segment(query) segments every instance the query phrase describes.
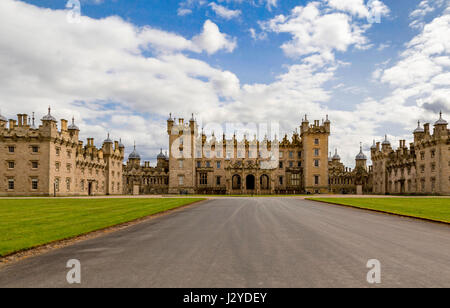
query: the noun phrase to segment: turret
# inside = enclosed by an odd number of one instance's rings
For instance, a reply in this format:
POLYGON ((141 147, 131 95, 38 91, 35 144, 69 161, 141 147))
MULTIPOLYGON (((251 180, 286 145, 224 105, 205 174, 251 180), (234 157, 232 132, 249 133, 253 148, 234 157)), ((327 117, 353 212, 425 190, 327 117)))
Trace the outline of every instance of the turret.
POLYGON ((385 135, 385 139, 382 143, 382 150, 383 152, 387 151, 391 149, 391 144, 387 137, 387 135, 385 135))
POLYGON ((442 118, 442 112, 440 112, 440 116, 439 120, 435 122, 434 127, 434 135, 438 136, 436 137, 444 136, 448 135, 448 130, 447 128, 448 122, 442 118))
POLYGON ((360 146, 360 151, 356 157, 355 158, 356 162, 356 166, 357 168, 360 167, 364 169, 366 169, 366 165, 367 159, 366 155, 363 153, 362 144, 362 142, 360 146))
POLYGON ((425 135, 425 130, 420 125, 420 121, 418 121, 418 126, 414 131, 413 133, 414 137, 414 142, 417 142, 421 140, 425 135))

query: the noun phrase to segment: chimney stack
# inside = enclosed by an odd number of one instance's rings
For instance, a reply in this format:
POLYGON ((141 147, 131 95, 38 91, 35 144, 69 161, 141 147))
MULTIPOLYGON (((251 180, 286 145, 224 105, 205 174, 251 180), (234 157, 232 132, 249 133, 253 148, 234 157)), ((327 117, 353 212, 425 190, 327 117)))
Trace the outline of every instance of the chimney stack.
POLYGON ((67 131, 68 129, 68 121, 64 119, 61 119, 61 131, 67 131))

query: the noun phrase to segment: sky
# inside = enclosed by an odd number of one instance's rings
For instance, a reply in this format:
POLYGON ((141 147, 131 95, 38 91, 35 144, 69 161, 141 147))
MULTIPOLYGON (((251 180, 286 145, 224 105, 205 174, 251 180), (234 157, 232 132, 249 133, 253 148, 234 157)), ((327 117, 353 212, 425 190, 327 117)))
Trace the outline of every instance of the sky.
POLYGON ((352 168, 361 141, 367 157, 373 140, 382 141, 386 133, 394 148, 402 138, 412 143, 412 132, 417 126, 417 121, 434 123, 442 110, 445 119, 450 119, 450 0, 214 0, 81 0, 0 0, 0 113, 12 119, 18 113, 35 114, 40 119, 51 105, 53 117, 69 119, 74 117, 83 138, 94 137, 98 147, 109 132, 115 140, 122 139, 129 154, 135 141, 142 159, 154 161, 161 148, 168 149, 166 122, 170 112, 174 117, 189 119, 192 114, 206 128, 225 123, 263 123, 279 121, 281 133, 291 136, 306 113, 309 120, 329 118, 331 122, 330 151, 337 149, 344 163, 352 168))

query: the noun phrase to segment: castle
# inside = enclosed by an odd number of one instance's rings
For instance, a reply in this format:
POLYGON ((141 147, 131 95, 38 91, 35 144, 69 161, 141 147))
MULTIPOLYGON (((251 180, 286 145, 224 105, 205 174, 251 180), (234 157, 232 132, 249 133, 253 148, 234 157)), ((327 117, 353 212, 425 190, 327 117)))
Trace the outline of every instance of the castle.
POLYGON ((336 150, 334 156, 329 155, 328 139, 331 132, 331 122, 327 116, 326 120, 309 122, 306 115, 302 120, 299 133, 297 128, 290 139, 286 135, 280 140, 276 137, 272 140, 248 139, 246 135, 241 141, 235 135, 228 140, 224 134, 221 139, 213 135, 208 139, 204 132, 199 132, 198 125, 193 116, 187 123, 181 118, 177 121, 170 116, 167 122, 169 153, 160 152, 154 167, 147 161, 142 163, 136 145, 124 165, 125 146, 119 141, 112 141, 108 135, 101 148, 97 149, 92 138, 88 138, 85 147, 79 139, 79 130, 74 121, 68 127, 68 121, 63 119, 59 130, 49 107, 47 115, 42 118, 42 125, 36 128, 34 116, 30 119, 26 114, 17 114, 18 120, 8 120, 0 114, 0 163, 5 167, 0 170, 0 196, 48 196, 168 194, 271 194, 329 193, 344 194, 450 194, 450 135, 447 122, 440 116, 431 134, 429 123, 414 130, 414 141, 407 149, 405 140, 401 140, 399 148, 394 150, 387 138, 381 144, 375 142, 371 149, 372 166, 367 166, 367 157, 363 152, 362 145, 355 159, 356 165, 353 170, 343 165, 336 150))
POLYGON ((72 124, 68 126, 68 121, 62 119, 59 131, 56 120, 52 115, 49 107, 48 114, 41 119, 42 125, 36 128, 34 114, 31 119, 25 114, 17 114, 18 120, 8 120, 0 114, 0 163, 2 167, 0 171, 0 196, 41 196, 116 195, 123 193, 123 173, 124 146, 118 142, 114 142, 108 138, 103 142, 102 148, 98 149, 94 146, 94 139, 89 138, 85 147, 79 139, 79 129, 72 118, 72 124))

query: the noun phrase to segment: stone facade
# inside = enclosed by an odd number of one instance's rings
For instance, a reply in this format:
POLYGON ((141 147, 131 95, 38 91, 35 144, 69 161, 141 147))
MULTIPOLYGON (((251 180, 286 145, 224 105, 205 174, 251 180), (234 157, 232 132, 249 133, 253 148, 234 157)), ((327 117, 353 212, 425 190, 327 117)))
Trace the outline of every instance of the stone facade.
POLYGON ((186 124, 183 118, 176 121, 170 116, 166 124, 169 142, 169 154, 159 153, 155 167, 150 166, 150 162, 141 163, 141 158, 136 149, 129 155, 127 162, 123 164, 125 148, 121 143, 107 138, 99 149, 94 146, 94 140, 88 137, 86 146, 79 139, 79 130, 72 119, 71 125, 63 119, 58 130, 56 119, 52 116, 49 109, 40 126, 36 128, 34 116, 30 119, 26 114, 19 114, 17 120, 8 120, 0 114, 0 196, 73 196, 135 194, 287 194, 314 193, 361 194, 433 194, 450 195, 450 133, 447 122, 440 115, 432 134, 428 123, 414 131, 414 142, 407 147, 405 140, 401 140, 398 148, 394 150, 387 138, 382 142, 375 142, 371 148, 372 166, 367 166, 367 158, 362 149, 355 158, 356 164, 353 170, 343 165, 338 154, 328 157, 328 141, 332 123, 327 119, 321 123, 317 120, 310 124, 306 116, 291 138, 268 140, 247 139, 237 140, 236 135, 229 139, 212 136, 208 139, 203 132, 199 133, 197 124, 193 117, 186 124))
POLYGON ((129 195, 148 194, 168 194, 169 174, 169 158, 161 152, 157 158, 157 163, 156 167, 151 167, 150 162, 146 161, 142 166, 140 156, 135 147, 133 152, 129 156, 127 163, 124 166, 124 193, 129 195))
POLYGON ((176 194, 184 193, 229 194, 282 194, 311 193, 328 193, 328 141, 331 123, 328 119, 322 123, 315 121, 311 125, 305 116, 300 127, 300 135, 296 130, 290 140, 286 135, 281 142, 277 139, 259 141, 255 139, 250 140, 246 137, 242 140, 237 140, 235 135, 232 139, 226 139, 225 135, 218 139, 214 135, 208 140, 204 133, 199 133, 196 121, 192 118, 187 124, 181 118, 176 125, 175 120, 170 117, 167 122, 167 132, 169 136, 169 193, 176 194), (276 149, 280 159, 267 156, 271 151, 276 149))
POLYGON ((364 155, 361 146, 360 153, 355 157, 356 165, 353 171, 351 168, 345 167, 336 151, 334 156, 329 158, 328 168, 329 170, 329 192, 336 194, 370 194, 372 191, 372 166, 367 167, 367 157, 364 155))
POLYGON ((426 123, 423 128, 419 125, 413 133, 415 139, 407 148, 405 139, 400 141, 399 146, 396 150, 392 149, 390 142, 385 138, 380 147, 380 142, 376 143, 372 146, 371 153, 373 164, 373 193, 378 194, 433 194, 450 195, 450 133, 448 128, 448 124, 442 117, 441 112, 439 120, 435 122, 433 132, 430 131, 430 124, 426 123))
POLYGON ((104 141, 102 148, 98 149, 94 146, 94 139, 88 138, 86 147, 79 139, 79 130, 72 118, 72 124, 68 126, 68 121, 63 119, 59 131, 56 119, 50 114, 50 107, 47 115, 42 118, 42 125, 36 128, 34 116, 30 120, 26 114, 18 114, 18 120, 8 120, 0 115, 0 173, 0 196, 54 196, 107 195, 122 194, 123 189, 122 180, 122 163, 124 156, 124 147, 117 142, 113 142, 109 138, 104 141))

